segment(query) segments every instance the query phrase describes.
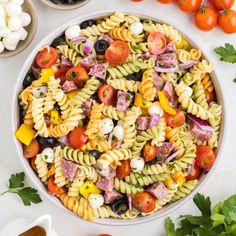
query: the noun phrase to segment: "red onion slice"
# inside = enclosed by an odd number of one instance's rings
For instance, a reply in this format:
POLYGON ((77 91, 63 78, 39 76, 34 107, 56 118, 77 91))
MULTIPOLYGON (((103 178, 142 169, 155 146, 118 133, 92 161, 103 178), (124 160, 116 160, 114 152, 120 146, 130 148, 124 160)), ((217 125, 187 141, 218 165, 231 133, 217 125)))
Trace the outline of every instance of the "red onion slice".
POLYGON ((84 42, 88 39, 86 37, 82 36, 78 36, 76 37, 71 39, 72 42, 75 43, 84 42))
POLYGON ((209 122, 205 120, 202 120, 202 119, 195 116, 191 114, 188 114, 188 118, 197 125, 203 130, 207 131, 214 132, 214 128, 210 126, 209 122))
POLYGON ((158 66, 154 67, 154 68, 157 72, 166 73, 170 73, 179 72, 179 67, 178 66, 170 68, 165 68, 158 66))
POLYGON ((88 54, 90 54, 91 53, 93 49, 94 43, 92 40, 88 39, 87 39, 83 47, 83 53, 88 54))
POLYGON ((179 154, 183 152, 185 150, 183 149, 179 149, 179 150, 172 154, 166 159, 165 159, 164 163, 168 163, 179 154))
POLYGON ((128 202, 128 206, 129 210, 132 210, 132 200, 131 196, 127 196, 128 202))

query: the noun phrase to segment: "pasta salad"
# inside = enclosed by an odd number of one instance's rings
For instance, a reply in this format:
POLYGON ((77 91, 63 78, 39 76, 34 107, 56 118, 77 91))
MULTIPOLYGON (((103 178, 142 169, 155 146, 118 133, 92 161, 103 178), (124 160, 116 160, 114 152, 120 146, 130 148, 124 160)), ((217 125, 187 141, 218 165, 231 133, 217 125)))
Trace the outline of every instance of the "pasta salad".
POLYGON ((131 15, 116 12, 104 18, 87 20, 79 24, 68 27, 64 33, 50 44, 40 48, 23 82, 19 97, 19 103, 21 110, 21 123, 15 137, 23 144, 23 154, 51 194, 59 198, 63 205, 85 220, 93 221, 99 218, 131 219, 152 214, 169 204, 191 193, 197 185, 201 173, 211 167, 215 160, 215 152, 218 145, 222 114, 222 107, 217 100, 211 76, 214 65, 203 58, 201 50, 192 47, 177 29, 169 25, 131 15))

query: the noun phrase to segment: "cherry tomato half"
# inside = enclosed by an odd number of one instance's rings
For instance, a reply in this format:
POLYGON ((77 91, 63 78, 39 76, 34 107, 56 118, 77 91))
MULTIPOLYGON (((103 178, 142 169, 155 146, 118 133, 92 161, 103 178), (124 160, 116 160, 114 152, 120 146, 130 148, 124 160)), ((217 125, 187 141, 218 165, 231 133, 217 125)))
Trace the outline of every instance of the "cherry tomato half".
POLYGON ((49 47, 45 47, 45 48, 37 53, 36 58, 36 64, 41 68, 49 68, 56 63, 56 62, 58 58, 58 54, 55 48, 49 47))
POLYGON ((115 100, 116 100, 116 96, 117 92, 111 85, 105 84, 103 85, 101 85, 98 90, 98 96, 101 102, 102 102, 106 105, 110 105, 114 104, 115 100))
POLYGON ((194 17, 196 26, 200 29, 204 31, 209 31, 213 29, 217 24, 217 14, 214 9, 209 7, 203 7, 197 11, 194 17))
POLYGON ((66 75, 66 79, 70 81, 73 81, 74 82, 76 86, 80 88, 84 83, 85 81, 89 79, 89 76, 87 72, 83 67, 79 66, 74 66, 76 67, 73 67, 67 71, 66 75))
POLYGON ((185 121, 185 116, 183 112, 184 111, 182 111, 179 109, 175 109, 176 111, 176 115, 174 115, 166 114, 165 117, 168 125, 174 128, 181 126, 185 121))
POLYGON ((215 101, 216 97, 215 92, 213 91, 211 92, 207 91, 205 92, 206 96, 206 99, 208 103, 210 103, 214 101, 215 101))
POLYGON ((116 176, 120 179, 122 179, 129 175, 131 172, 132 171, 130 165, 130 161, 126 160, 122 160, 124 161, 121 161, 121 165, 118 166, 116 170, 116 176))
POLYGON ((185 177, 187 181, 197 179, 200 177, 201 171, 200 167, 199 167, 196 165, 192 166, 192 167, 188 175, 185 177))
POLYGON ((55 77, 60 79, 61 80, 60 83, 62 86, 66 80, 66 74, 69 69, 70 68, 66 67, 63 66, 62 68, 61 66, 55 74, 55 77))
POLYGON ((183 11, 188 13, 192 13, 196 11, 200 8, 202 1, 203 0, 178 0, 176 1, 179 8, 183 11))
POLYGON ((163 53, 166 47, 166 39, 164 35, 162 33, 158 32, 153 32, 151 33, 150 33, 147 39, 148 47, 149 51, 153 54, 155 55, 159 55, 159 54, 163 53))
POLYGON ((226 9, 228 10, 234 5, 235 1, 236 0, 210 0, 211 4, 218 10, 222 10, 226 9))
POLYGON ((48 181, 48 188, 49 192, 53 195, 57 195, 56 196, 63 194, 61 193, 64 193, 64 189, 60 187, 58 187, 54 181, 55 181, 54 174, 53 177, 52 175, 48 181))
POLYGON ((143 152, 143 154, 145 162, 147 162, 151 161, 156 157, 157 153, 157 148, 156 146, 152 146, 150 142, 147 142, 144 147, 143 152))
POLYGON ((196 154, 197 156, 195 160, 195 164, 201 168, 204 169, 208 169, 213 166, 213 165, 215 161, 215 155, 213 151, 209 146, 201 145, 202 146, 198 146, 197 149, 196 154))
POLYGON ((70 144, 73 147, 71 148, 77 149, 81 148, 87 141, 88 139, 87 135, 85 133, 86 130, 83 128, 77 128, 75 129, 69 133, 68 138, 68 140, 70 144))
POLYGON ((130 53, 130 50, 128 45, 127 42, 117 40, 119 41, 117 41, 112 42, 112 43, 106 51, 105 53, 105 57, 108 62, 115 65, 119 65, 125 62, 125 61, 128 57, 130 53))
POLYGON ((40 148, 40 146, 37 140, 35 139, 34 138, 28 146, 24 145, 23 149, 23 153, 24 157, 28 158, 32 158, 36 156, 39 152, 40 148))
POLYGON ((219 16, 218 23, 223 32, 227 33, 228 34, 236 33, 236 11, 234 10, 229 10, 225 11, 219 16))
POLYGON ((147 213, 152 212, 155 208, 155 198, 150 194, 146 192, 142 192, 134 194, 132 198, 132 202, 134 207, 135 208, 140 211, 143 212, 147 213))

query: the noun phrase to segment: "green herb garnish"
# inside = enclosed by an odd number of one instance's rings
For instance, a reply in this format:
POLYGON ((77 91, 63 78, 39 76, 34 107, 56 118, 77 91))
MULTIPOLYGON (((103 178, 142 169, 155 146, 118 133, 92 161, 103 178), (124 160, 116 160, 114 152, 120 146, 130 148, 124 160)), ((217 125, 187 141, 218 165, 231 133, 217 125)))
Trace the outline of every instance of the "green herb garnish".
POLYGON ((214 51, 220 56, 220 60, 225 62, 232 63, 236 63, 236 49, 232 44, 226 43, 224 47, 222 46, 215 48, 214 51))

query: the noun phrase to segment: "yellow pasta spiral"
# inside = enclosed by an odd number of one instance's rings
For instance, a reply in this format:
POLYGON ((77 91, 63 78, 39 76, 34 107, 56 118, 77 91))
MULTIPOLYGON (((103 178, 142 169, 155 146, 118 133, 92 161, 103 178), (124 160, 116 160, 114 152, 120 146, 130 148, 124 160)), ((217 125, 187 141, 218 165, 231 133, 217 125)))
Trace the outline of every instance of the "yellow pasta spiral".
POLYGON ((143 95, 144 99, 146 99, 148 101, 153 101, 155 97, 156 93, 156 90, 153 85, 153 78, 155 73, 154 69, 148 69, 150 70, 146 70, 143 74, 141 85, 141 91, 143 95))
POLYGON ((115 28, 109 32, 109 34, 111 37, 111 38, 124 41, 132 41, 134 39, 130 30, 122 27, 118 28, 115 28))

